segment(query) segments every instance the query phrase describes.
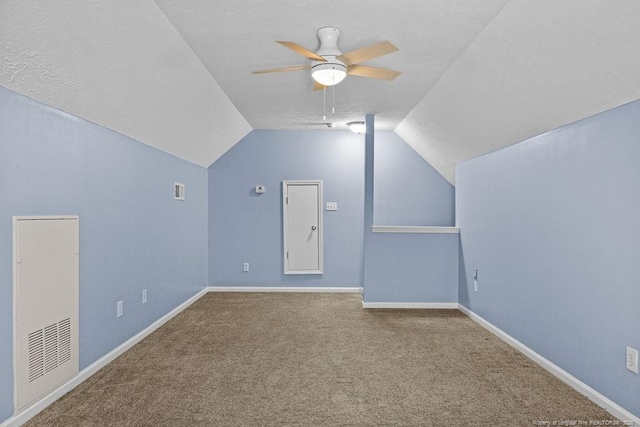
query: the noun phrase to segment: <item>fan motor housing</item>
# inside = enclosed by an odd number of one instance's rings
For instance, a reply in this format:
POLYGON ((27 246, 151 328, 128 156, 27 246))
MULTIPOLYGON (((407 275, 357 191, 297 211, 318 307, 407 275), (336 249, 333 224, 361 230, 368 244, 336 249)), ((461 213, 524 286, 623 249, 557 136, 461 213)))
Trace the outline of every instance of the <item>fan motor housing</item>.
POLYGON ((322 57, 329 56, 338 56, 342 54, 337 45, 341 33, 339 29, 334 27, 323 27, 318 30, 317 36, 320 41, 320 48, 316 53, 322 57))

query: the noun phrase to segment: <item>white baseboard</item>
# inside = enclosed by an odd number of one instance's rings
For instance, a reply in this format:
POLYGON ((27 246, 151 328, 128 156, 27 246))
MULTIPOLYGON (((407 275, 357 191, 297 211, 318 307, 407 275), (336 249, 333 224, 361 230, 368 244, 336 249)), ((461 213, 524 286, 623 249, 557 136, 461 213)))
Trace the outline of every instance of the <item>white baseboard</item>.
POLYGON ((458 309, 458 303, 445 303, 441 302, 425 303, 397 302, 364 302, 363 300, 362 304, 363 308, 381 308, 404 309, 458 309))
POLYGON ((208 292, 283 292, 306 293, 362 293, 362 288, 356 287, 274 287, 266 287, 228 286, 209 286, 207 289, 208 292))
POLYGON ((371 229, 373 233, 418 233, 422 234, 426 233, 431 234, 459 234, 459 227, 427 226, 377 226, 373 225, 371 229))
POLYGON ((469 317, 502 340, 516 349, 559 379, 598 405, 617 418, 622 421, 632 421, 635 425, 640 426, 640 418, 634 415, 567 372, 506 333, 461 304, 459 304, 459 309, 469 317))
POLYGON ((207 292, 207 288, 205 288, 140 332, 80 372, 74 377, 46 396, 24 410, 3 422, 0 427, 15 427, 20 426, 25 423, 58 399, 79 385, 112 361, 131 348, 192 304, 207 292))

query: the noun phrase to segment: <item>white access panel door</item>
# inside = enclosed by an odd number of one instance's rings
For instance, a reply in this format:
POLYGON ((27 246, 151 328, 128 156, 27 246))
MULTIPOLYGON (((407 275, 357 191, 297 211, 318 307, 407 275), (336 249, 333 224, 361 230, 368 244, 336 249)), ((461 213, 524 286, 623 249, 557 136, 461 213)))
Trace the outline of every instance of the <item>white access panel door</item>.
POLYGON ((78 373, 78 303, 79 281, 79 236, 78 217, 15 217, 14 222, 14 327, 15 407, 18 412, 33 403, 78 373))
POLYGON ((322 274, 323 267, 322 240, 322 181, 283 181, 283 222, 284 244, 284 274, 322 274))

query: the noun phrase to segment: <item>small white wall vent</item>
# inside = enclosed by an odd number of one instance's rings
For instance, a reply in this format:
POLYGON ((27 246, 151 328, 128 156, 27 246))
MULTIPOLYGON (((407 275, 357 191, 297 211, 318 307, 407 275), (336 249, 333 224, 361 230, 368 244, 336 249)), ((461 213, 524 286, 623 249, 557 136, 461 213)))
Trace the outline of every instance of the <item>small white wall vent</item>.
POLYGON ((179 200, 185 200, 185 188, 184 184, 179 183, 175 183, 174 186, 174 199, 179 200))

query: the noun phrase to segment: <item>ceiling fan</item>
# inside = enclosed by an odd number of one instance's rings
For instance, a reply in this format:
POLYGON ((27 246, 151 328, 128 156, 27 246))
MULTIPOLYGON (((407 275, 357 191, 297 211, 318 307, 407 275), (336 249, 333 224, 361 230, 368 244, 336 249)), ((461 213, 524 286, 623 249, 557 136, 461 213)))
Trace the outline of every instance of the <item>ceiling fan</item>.
POLYGON ((287 41, 277 41, 278 43, 311 60, 311 65, 299 66, 253 71, 254 74, 303 70, 310 69, 312 77, 315 81, 314 90, 317 90, 340 83, 347 75, 351 75, 391 81, 402 73, 392 70, 361 65, 359 64, 374 58, 397 51, 399 49, 388 41, 381 42, 343 54, 339 49, 337 44, 340 36, 340 29, 333 27, 324 27, 319 29, 317 35, 320 41, 320 48, 315 53, 293 42, 287 41))

